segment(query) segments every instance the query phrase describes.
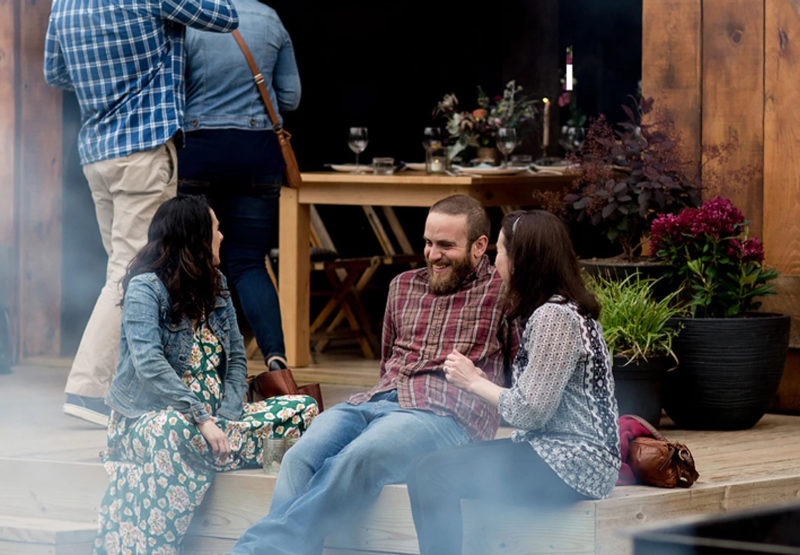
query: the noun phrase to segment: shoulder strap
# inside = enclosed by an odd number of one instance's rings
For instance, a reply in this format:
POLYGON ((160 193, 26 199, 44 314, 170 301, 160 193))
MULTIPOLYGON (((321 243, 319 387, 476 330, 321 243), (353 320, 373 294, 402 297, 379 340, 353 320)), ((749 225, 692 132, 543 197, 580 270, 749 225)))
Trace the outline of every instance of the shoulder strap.
POLYGON ((281 124, 269 98, 268 92, 264 82, 264 78, 259 69, 254 59, 250 50, 238 29, 232 32, 233 37, 236 41, 242 52, 254 77, 254 80, 266 109, 274 129, 276 132, 281 129, 281 124))
POLYGON ((650 433, 655 439, 667 441, 666 440, 665 436, 658 430, 648 421, 642 417, 638 415, 632 414, 628 414, 624 415, 621 415, 620 418, 626 418, 633 419, 647 429, 650 433))

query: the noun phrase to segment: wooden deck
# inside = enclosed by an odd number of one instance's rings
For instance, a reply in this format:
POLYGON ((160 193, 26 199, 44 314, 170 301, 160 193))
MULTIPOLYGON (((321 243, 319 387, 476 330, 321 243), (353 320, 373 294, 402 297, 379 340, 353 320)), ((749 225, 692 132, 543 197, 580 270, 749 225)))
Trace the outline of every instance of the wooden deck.
MULTIPOLYGON (((560 514, 538 514, 520 507, 505 511, 465 504, 466 554, 580 553, 629 554, 632 546, 624 530, 678 518, 781 503, 800 499, 800 416, 768 415, 751 430, 732 432, 685 431, 662 427, 667 437, 685 442, 693 452, 701 477, 690 490, 668 490, 638 486, 618 487, 608 500, 580 503, 560 514)), ((97 453, 104 447, 105 431, 61 414, 62 392, 69 360, 37 360, 15 368, 11 375, 0 375, 0 407, 4 423, 0 430, 0 444, 4 447, 0 463, 0 553, 85 553, 93 535, 92 524, 106 481, 97 453)), ((194 520, 184 553, 195 555, 225 552, 244 529, 266 512, 275 477, 254 470, 220 474, 203 507, 194 520)), ((339 555, 358 549, 360 553, 417 553, 405 486, 386 487, 369 516, 357 526, 328 539, 329 553, 339 555)), ((296 372, 299 382, 322 381, 325 398, 329 406, 376 381, 378 362, 355 357, 325 355, 313 366, 296 372)))

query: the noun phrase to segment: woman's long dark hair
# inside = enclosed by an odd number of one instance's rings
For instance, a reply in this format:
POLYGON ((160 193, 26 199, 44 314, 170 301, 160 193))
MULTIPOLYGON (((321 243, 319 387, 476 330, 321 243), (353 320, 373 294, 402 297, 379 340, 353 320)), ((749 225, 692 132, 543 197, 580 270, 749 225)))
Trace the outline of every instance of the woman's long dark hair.
POLYGON ((209 205, 202 196, 180 195, 167 201, 158 208, 148 229, 148 242, 131 261, 123 281, 123 288, 126 292, 130 281, 136 275, 153 271, 166 287, 172 303, 170 315, 173 322, 177 322, 184 316, 194 320, 213 311, 217 297, 222 291, 220 275, 214 264, 212 248, 212 220, 209 205))
POLYGON ((592 293, 588 291, 581 276, 576 256, 565 224, 554 215, 542 210, 512 212, 504 217, 501 226, 505 239, 504 246, 508 254, 509 270, 510 318, 520 317, 525 320, 555 293, 577 304, 581 313, 597 319, 601 308, 592 293))

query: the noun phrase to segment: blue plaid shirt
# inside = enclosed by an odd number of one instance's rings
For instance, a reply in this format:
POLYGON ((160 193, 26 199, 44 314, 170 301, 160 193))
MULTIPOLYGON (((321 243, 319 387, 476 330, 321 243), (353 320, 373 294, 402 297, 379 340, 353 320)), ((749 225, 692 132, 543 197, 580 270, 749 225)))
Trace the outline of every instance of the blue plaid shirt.
POLYGON ((44 74, 47 83, 76 91, 83 119, 78 147, 82 165, 154 148, 165 143, 182 128, 184 105, 184 42, 185 26, 220 32, 230 32, 238 26, 238 15, 230 0, 54 0, 45 41, 44 74))

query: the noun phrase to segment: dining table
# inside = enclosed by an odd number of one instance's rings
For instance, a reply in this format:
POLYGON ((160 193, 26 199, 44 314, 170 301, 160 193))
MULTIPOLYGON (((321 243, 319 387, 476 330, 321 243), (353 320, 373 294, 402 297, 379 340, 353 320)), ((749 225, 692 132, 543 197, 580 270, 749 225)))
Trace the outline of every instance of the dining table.
MULTIPOLYGON (((531 207, 537 204, 534 193, 545 191, 567 191, 574 178, 568 174, 539 174, 527 171, 511 175, 478 175, 465 173, 429 174, 419 171, 404 171, 386 175, 329 171, 301 172, 302 182, 297 188, 283 187, 280 198, 279 249, 280 260, 278 277, 280 302, 287 359, 290 366, 301 367, 310 364, 310 275, 311 271, 310 242, 311 206, 317 205, 379 206, 384 207, 429 207, 439 200, 454 194, 464 194, 476 198, 486 207, 509 206, 531 207)), ((334 227, 341 224, 329 221, 327 225, 334 227)))

